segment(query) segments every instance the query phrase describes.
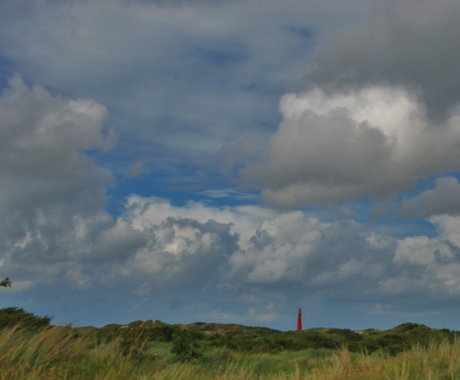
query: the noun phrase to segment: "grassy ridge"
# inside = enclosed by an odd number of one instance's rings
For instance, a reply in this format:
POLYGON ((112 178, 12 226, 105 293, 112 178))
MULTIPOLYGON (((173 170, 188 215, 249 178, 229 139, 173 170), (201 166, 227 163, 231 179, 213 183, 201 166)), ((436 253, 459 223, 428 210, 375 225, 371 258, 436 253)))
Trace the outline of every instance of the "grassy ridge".
MULTIPOLYGON (((101 328, 77 328, 69 326, 50 326, 50 321, 29 315, 21 319, 21 309, 15 309, 14 326, 2 327, 0 331, 0 379, 16 380, 31 379, 108 379, 115 380, 148 379, 379 379, 460 379, 460 342, 453 331, 431 329, 423 325, 405 324, 384 332, 372 331, 358 333, 344 329, 314 329, 301 332, 282 332, 274 330, 241 326, 198 323, 189 325, 168 325, 159 321, 134 322, 128 325, 108 325, 101 328), (185 330, 189 338, 198 346, 202 355, 198 361, 182 362, 171 352, 179 335, 185 330), (355 352, 346 346, 355 341, 364 349, 355 352), (396 353, 391 351, 392 345, 399 347, 396 353), (377 348, 371 352, 365 350, 367 346, 377 348), (310 347, 331 344, 335 347, 310 347), (41 321, 39 328, 34 317, 41 321)), ((6 321, 4 309, 0 309, 0 320, 6 321)))

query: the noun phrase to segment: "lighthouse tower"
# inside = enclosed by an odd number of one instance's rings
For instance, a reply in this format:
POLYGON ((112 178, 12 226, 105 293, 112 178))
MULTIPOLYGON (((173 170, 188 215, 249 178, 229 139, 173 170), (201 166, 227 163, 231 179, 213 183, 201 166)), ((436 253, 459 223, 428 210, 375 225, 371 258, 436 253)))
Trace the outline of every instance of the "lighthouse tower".
POLYGON ((297 330, 298 331, 302 330, 302 315, 301 308, 299 308, 298 313, 297 330))

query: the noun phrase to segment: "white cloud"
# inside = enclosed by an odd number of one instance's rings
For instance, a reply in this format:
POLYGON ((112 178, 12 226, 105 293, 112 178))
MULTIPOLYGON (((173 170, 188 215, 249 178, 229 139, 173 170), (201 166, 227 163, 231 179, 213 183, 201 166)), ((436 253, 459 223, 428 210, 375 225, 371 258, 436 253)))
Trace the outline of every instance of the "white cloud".
POLYGON ((168 200, 153 197, 146 198, 135 195, 131 195, 127 200, 126 207, 133 222, 133 226, 142 231, 146 222, 159 225, 169 217, 178 218, 187 218, 196 220, 201 223, 205 223, 209 220, 214 220, 220 223, 231 224, 231 233, 236 233, 240 236, 240 240, 239 244, 243 247, 247 247, 251 238, 255 233, 257 229, 262 222, 275 216, 277 212, 270 209, 252 205, 232 207, 227 206, 223 207, 214 207, 195 202, 189 202, 186 206, 182 207, 173 206, 168 200))
MULTIPOLYGON (((231 268, 227 278, 228 282, 245 283, 249 287, 284 288, 287 292, 302 289, 309 294, 323 294, 334 299, 349 300, 385 301, 404 310, 404 305, 395 297, 425 297, 423 302, 429 303, 438 300, 456 298, 460 297, 460 236, 458 228, 460 217, 438 217, 430 219, 440 227, 438 237, 431 238, 424 236, 408 237, 400 240, 376 234, 356 222, 345 222, 323 223, 313 218, 306 218, 300 211, 286 214, 282 214, 261 224, 251 241, 253 245, 246 250, 239 250, 232 254, 229 261, 231 268)), ((417 303, 416 299, 411 298, 411 304, 417 303)))
POLYGON ((460 111, 453 114, 445 124, 436 126, 430 125, 422 105, 408 91, 392 87, 371 87, 358 90, 351 90, 345 94, 328 94, 317 88, 305 93, 284 95, 279 105, 284 118, 278 130, 268 142, 264 153, 265 161, 251 164, 242 170, 242 177, 246 183, 262 187, 262 199, 269 204, 283 208, 295 208, 304 204, 316 204, 326 202, 349 202, 368 195, 378 198, 392 197, 396 192, 409 189, 420 179, 450 170, 459 170, 458 149, 460 138, 460 111))
POLYGON ((375 287, 379 279, 388 275, 396 243, 394 239, 377 236, 367 231, 360 224, 348 222, 323 223, 313 218, 305 218, 302 212, 297 211, 278 216, 261 224, 251 241, 253 245, 245 251, 241 250, 236 252, 230 257, 229 262, 232 267, 228 277, 256 284, 271 284, 276 283, 313 289, 334 289, 339 292, 338 287, 344 291, 360 291, 375 287))
POLYGON ((460 297, 460 236, 459 232, 460 218, 449 216, 437 216, 430 218, 430 222, 438 227, 438 236, 431 238, 424 236, 407 237, 399 240, 394 256, 393 263, 402 270, 397 277, 383 279, 380 283, 382 293, 390 295, 409 295, 423 297, 426 302, 433 302, 437 299, 441 300, 460 297))
POLYGON ((153 226, 148 229, 144 229, 144 234, 149 240, 148 244, 138 250, 134 256, 126 262, 120 273, 133 278, 146 277, 153 288, 168 288, 186 285, 189 289, 203 286, 210 280, 216 281, 230 253, 237 249, 237 237, 229 234, 230 226, 211 221, 203 224, 191 220, 170 218, 158 226, 153 226), (181 230, 192 229, 196 230, 192 239, 181 235, 181 230))

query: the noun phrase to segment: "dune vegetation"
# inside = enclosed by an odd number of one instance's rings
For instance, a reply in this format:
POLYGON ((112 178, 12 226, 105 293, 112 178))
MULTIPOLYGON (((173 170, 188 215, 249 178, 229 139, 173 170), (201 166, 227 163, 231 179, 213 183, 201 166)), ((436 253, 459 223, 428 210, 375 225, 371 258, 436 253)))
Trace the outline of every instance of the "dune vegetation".
POLYGON ((460 379, 460 342, 456 332, 445 329, 435 330, 423 325, 407 323, 386 331, 380 331, 371 329, 357 332, 346 329, 333 329, 323 328, 284 332, 258 327, 250 327, 199 322, 187 325, 171 325, 158 321, 138 321, 125 325, 110 324, 100 328, 88 327, 52 326, 50 317, 39 317, 16 308, 0 309, 0 379, 10 380, 35 379, 51 380, 70 379, 144 380, 152 379, 394 379, 460 379))

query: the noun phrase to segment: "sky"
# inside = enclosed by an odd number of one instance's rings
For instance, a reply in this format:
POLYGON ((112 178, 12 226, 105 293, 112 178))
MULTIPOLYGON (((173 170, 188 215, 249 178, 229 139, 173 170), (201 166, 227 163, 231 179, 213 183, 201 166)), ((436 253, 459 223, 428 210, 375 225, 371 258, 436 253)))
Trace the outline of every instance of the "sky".
POLYGON ((213 322, 263 326, 284 330, 296 329, 298 307, 303 309, 303 328, 322 327, 388 329, 405 322, 423 323, 436 328, 460 329, 460 28, 460 3, 456 0, 98 0, 15 0, 0 2, 0 278, 10 277, 14 286, 0 289, 1 307, 21 307, 36 314, 54 316, 53 322, 97 326, 151 319, 170 323, 213 322))

